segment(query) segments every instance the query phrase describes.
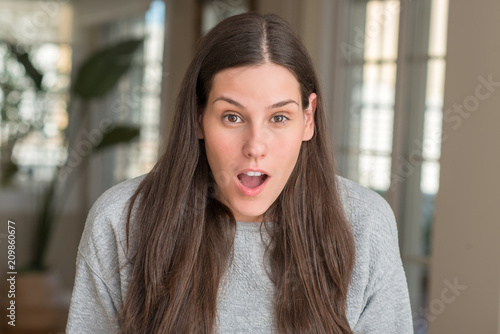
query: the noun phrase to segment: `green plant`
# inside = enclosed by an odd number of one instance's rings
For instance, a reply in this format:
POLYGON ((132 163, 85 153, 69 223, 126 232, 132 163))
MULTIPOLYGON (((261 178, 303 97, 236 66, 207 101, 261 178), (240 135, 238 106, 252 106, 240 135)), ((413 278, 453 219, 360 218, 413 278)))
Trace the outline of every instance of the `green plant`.
MULTIPOLYGON (((81 129, 81 125, 89 110, 89 102, 93 99, 104 96, 112 90, 123 75, 128 71, 131 66, 134 53, 143 43, 143 39, 134 39, 101 49, 89 57, 78 70, 71 91, 71 97, 69 106, 75 106, 75 100, 79 100, 80 109, 68 107, 71 120, 64 132, 64 142, 69 154, 69 147, 76 139, 81 129), (72 129, 76 125, 75 131, 72 129)), ((47 267, 45 259, 50 239, 61 203, 57 203, 56 191, 60 182, 60 174, 68 164, 68 157, 64 164, 57 166, 51 182, 47 186, 37 220, 34 247, 30 262, 25 270, 45 270, 47 267)), ((102 150, 113 146, 117 144, 129 142, 140 134, 140 130, 137 126, 112 124, 107 132, 103 133, 101 139, 93 144, 90 153, 82 157, 82 162, 86 166, 90 158, 102 150)), ((20 134, 11 135, 2 151, 2 184, 8 183, 18 170, 17 166, 12 160, 12 151, 18 141, 31 132, 39 130, 36 124, 30 124, 29 128, 20 134)), ((27 77, 31 78, 38 94, 42 96, 45 92, 42 85, 43 75, 31 62, 28 53, 19 53, 13 45, 8 44, 10 51, 24 68, 27 77)), ((3 96, 6 97, 6 90, 13 89, 9 83, 2 82, 0 86, 3 91, 3 96)), ((69 178, 62 182, 69 182, 69 178)))
MULTIPOLYGON (((1 182, 2 186, 8 186, 18 170, 18 166, 12 159, 13 150, 17 143, 30 134, 34 132, 43 133, 43 122, 39 121, 44 119, 46 112, 46 108, 37 108, 38 115, 35 115, 30 119, 18 112, 19 106, 22 100, 22 94, 30 90, 33 91, 38 101, 42 102, 44 96, 48 93, 42 86, 43 75, 32 64, 27 53, 19 51, 14 45, 7 42, 0 41, 0 46, 5 46, 6 53, 3 61, 0 65, 0 95, 1 99, 0 108, 0 119, 2 126, 2 144, 0 148, 1 157, 0 170, 1 182), (27 75, 21 76, 17 75, 16 68, 19 73, 19 67, 13 66, 16 61, 24 70, 27 75)), ((37 105, 43 106, 44 102, 37 105)))

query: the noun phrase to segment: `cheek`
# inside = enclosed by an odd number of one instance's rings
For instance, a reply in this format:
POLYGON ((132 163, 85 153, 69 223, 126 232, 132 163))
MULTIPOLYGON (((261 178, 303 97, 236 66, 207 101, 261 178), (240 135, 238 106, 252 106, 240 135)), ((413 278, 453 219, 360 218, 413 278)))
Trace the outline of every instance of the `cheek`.
POLYGON ((224 189, 230 184, 234 158, 230 155, 234 153, 234 149, 231 145, 231 141, 228 141, 220 136, 205 138, 205 145, 209 166, 217 184, 217 188, 224 189))
MULTIPOLYGON (((233 160, 232 155, 234 155, 236 151, 236 147, 234 138, 230 138, 221 131, 215 131, 214 133, 210 133, 205 139, 205 147, 207 152, 207 156, 210 165, 212 169, 219 169, 219 167, 231 165, 227 163, 229 163, 233 160)), ((215 172, 214 170, 211 171, 215 172)))
POLYGON ((294 166, 301 148, 302 141, 295 138, 291 139, 292 138, 277 140, 273 154, 276 165, 281 165, 283 168, 292 170, 294 166))

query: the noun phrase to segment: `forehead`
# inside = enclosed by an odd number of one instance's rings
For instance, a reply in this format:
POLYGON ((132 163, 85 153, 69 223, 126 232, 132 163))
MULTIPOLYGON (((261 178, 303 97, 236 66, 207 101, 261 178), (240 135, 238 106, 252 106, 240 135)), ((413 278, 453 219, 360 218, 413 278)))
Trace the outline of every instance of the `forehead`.
POLYGON ((247 66, 225 69, 217 73, 214 77, 208 100, 212 100, 223 94, 234 94, 233 98, 255 98, 264 99, 283 98, 287 97, 300 100, 300 87, 299 83, 292 72, 286 68, 279 65, 266 63, 258 65, 247 66))

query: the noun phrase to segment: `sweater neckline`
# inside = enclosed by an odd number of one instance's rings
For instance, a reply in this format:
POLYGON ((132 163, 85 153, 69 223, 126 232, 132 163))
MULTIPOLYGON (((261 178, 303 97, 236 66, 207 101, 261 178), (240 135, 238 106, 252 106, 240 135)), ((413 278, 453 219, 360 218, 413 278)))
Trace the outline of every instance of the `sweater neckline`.
POLYGON ((260 222, 248 222, 236 221, 238 230, 253 231, 259 232, 260 230, 260 226, 263 224, 260 222))

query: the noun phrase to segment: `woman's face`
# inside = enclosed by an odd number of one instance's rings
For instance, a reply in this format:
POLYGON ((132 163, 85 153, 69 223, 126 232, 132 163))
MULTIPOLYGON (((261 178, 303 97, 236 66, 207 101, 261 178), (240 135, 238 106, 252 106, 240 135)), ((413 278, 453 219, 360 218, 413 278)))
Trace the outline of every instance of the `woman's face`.
POLYGON ((316 107, 316 94, 312 93, 309 97, 309 106, 304 110, 302 106, 299 83, 289 70, 281 66, 273 64, 240 67, 222 70, 215 75, 205 109, 200 120, 198 139, 204 139, 207 158, 217 185, 217 199, 228 206, 237 220, 247 222, 260 222, 264 213, 281 193, 296 163, 302 142, 312 138, 314 131, 314 114, 316 107))

